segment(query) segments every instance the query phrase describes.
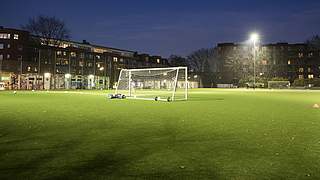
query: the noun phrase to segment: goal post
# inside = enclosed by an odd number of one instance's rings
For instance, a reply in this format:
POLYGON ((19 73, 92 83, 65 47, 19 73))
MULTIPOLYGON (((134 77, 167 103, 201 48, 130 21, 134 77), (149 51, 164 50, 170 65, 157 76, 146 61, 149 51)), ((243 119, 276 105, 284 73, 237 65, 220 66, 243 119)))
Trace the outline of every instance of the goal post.
POLYGON ((122 69, 120 72, 116 89, 116 94, 122 94, 129 98, 150 100, 169 101, 184 100, 188 100, 188 71, 187 67, 169 67, 167 68, 156 68, 134 69, 122 69))

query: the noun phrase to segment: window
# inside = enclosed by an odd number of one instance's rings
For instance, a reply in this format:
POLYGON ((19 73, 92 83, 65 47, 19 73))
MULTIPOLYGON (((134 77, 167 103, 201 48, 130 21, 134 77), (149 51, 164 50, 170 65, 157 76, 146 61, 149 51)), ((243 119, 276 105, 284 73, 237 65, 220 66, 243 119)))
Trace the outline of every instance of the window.
POLYGON ((303 75, 299 75, 298 78, 300 79, 304 79, 304 76, 303 75))
POLYGON ((118 62, 118 58, 117 57, 113 57, 113 62, 118 62))
POLYGON ((4 44, 0 43, 0 49, 4 49, 4 44))
POLYGON ((7 54, 7 59, 10 59, 11 56, 9 55, 11 54, 7 54))
POLYGON ((304 69, 303 68, 299 68, 299 72, 302 72, 300 73, 304 72, 304 69))
POLYGON ((160 63, 160 59, 157 59, 157 63, 159 64, 160 63))
POLYGON ((57 55, 61 55, 63 53, 61 51, 57 51, 57 55))
POLYGON ((75 52, 71 52, 71 57, 76 57, 76 53, 75 52))
POLYGON ((29 72, 31 71, 31 67, 29 65, 27 68, 28 73, 29 72))
POLYGON ((309 72, 313 71, 312 70, 309 66, 308 71, 309 72))
POLYGON ((291 65, 291 60, 288 60, 288 63, 286 64, 291 65))
POLYGON ((64 51, 63 54, 65 56, 68 54, 64 51))
POLYGON ((101 56, 100 55, 96 55, 96 59, 101 59, 101 56))
POLYGON ((17 40, 19 39, 19 35, 18 34, 14 34, 14 39, 17 40))
POLYGON ((7 44, 7 47, 8 49, 12 47, 11 46, 10 44, 7 44))
POLYGON ((299 58, 303 58, 304 54, 303 53, 299 53, 298 56, 299 58))
POLYGON ((308 55, 308 57, 313 57, 313 53, 311 51, 308 55))
POLYGON ((313 79, 314 77, 314 75, 313 74, 309 74, 308 77, 309 79, 313 79))
POLYGON ((261 61, 262 65, 267 65, 267 61, 265 60, 263 60, 261 61))
POLYGON ((10 34, 4 33, 0 33, 0 39, 10 39, 10 34))
POLYGON ((90 62, 88 62, 87 65, 88 67, 92 67, 92 63, 90 62))
POLYGON ((4 55, 0 54, 0 60, 3 60, 3 56, 4 55))

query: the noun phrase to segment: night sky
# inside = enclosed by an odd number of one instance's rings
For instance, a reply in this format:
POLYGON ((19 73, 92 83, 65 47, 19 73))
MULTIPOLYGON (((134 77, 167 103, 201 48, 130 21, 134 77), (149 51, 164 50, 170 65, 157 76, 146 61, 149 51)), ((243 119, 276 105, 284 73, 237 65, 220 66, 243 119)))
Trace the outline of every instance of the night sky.
POLYGON ((116 1, 102 0, 73 1, 51 0, 30 0, 26 1, 6 0, 1 2, 0 19, 0 25, 7 27, 18 28, 27 21, 29 17, 40 15, 56 16, 65 21, 71 32, 72 39, 78 41, 85 39, 92 43, 153 54, 167 57, 171 54, 186 55, 196 49, 211 47, 220 42, 241 42, 247 40, 249 32, 256 31, 262 35, 263 43, 278 42, 303 42, 312 35, 320 34, 320 0, 314 0, 216 0, 200 0, 196 1, 178 0, 120 0, 116 1))

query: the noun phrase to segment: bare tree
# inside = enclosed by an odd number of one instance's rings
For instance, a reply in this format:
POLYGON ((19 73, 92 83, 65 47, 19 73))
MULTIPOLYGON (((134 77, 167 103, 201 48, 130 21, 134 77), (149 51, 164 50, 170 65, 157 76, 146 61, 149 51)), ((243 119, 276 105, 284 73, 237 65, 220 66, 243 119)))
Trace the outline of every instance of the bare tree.
POLYGON ((64 22, 55 17, 44 16, 40 15, 41 16, 34 17, 29 19, 27 24, 21 27, 25 30, 29 31, 33 35, 41 37, 41 43, 48 45, 59 46, 61 42, 61 40, 68 40, 70 37, 70 32, 66 26, 64 22))
POLYGON ((307 41, 306 43, 312 48, 320 49, 320 36, 318 35, 316 35, 314 36, 308 40, 307 41))
POLYGON ((184 57, 176 55, 171 55, 169 58, 169 62, 171 66, 184 66, 189 67, 189 65, 187 59, 184 57))
POLYGON ((204 49, 204 48, 191 53, 187 58, 189 63, 191 67, 194 71, 199 72, 211 71, 210 67, 207 66, 214 66, 215 59, 214 56, 214 49, 210 48, 208 49, 204 49))

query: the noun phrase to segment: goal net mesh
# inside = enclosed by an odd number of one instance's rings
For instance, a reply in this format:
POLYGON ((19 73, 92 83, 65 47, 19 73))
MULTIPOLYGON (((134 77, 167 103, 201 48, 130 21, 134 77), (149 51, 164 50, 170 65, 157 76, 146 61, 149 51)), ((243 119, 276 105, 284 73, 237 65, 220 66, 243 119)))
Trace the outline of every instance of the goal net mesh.
POLYGON ((162 68, 140 69, 122 69, 120 73, 117 86, 116 93, 125 95, 130 98, 143 99, 151 99, 153 100, 157 97, 158 100, 168 100, 168 98, 171 100, 187 100, 187 68, 183 67, 178 67, 176 68, 162 68))

